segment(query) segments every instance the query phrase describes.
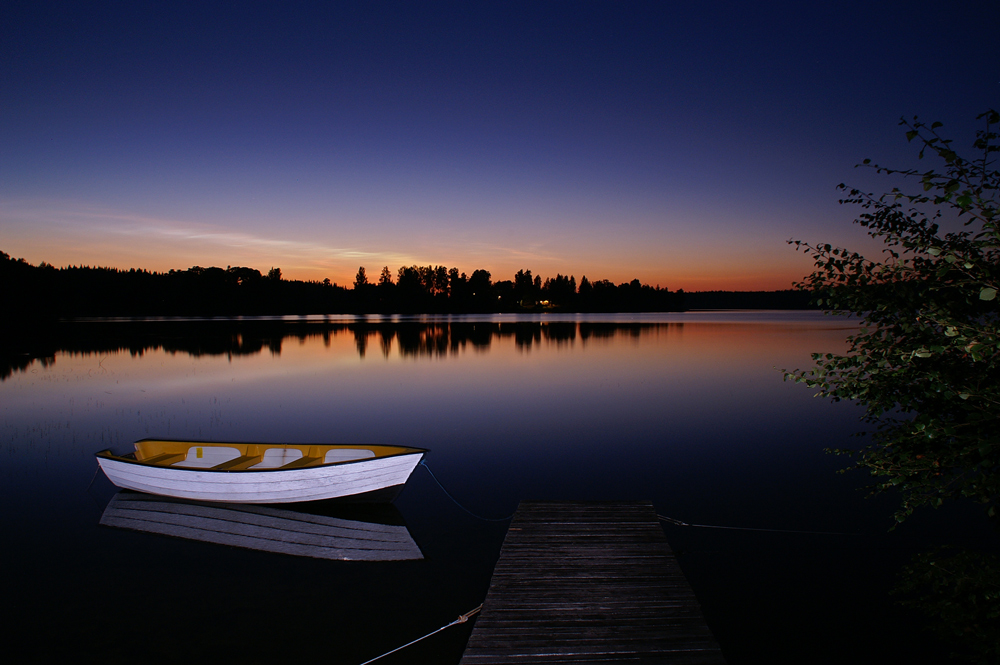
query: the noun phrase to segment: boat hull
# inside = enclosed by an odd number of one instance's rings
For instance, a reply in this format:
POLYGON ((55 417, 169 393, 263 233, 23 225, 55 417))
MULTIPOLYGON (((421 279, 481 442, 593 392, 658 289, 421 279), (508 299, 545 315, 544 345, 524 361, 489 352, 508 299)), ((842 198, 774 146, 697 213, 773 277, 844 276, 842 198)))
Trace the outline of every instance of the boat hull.
POLYGON ((105 474, 118 487, 151 494, 202 501, 264 504, 314 501, 374 493, 404 484, 422 457, 422 451, 385 457, 296 469, 229 472, 153 466, 99 456, 98 461, 105 474))

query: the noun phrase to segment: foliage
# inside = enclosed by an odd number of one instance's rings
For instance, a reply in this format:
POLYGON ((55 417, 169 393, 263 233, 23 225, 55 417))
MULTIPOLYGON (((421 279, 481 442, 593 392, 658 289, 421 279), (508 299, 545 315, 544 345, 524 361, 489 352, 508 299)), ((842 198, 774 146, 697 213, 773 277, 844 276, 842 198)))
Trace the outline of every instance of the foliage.
POLYGON ((796 287, 811 291, 817 303, 829 310, 856 315, 863 320, 858 333, 849 337, 847 354, 814 354, 815 368, 785 373, 786 377, 819 389, 818 395, 838 400, 852 400, 865 407, 865 421, 875 426, 870 444, 858 451, 833 451, 856 455, 856 468, 868 470, 876 479, 873 491, 901 490, 903 499, 895 520, 901 521, 920 505, 940 506, 943 501, 963 496, 985 504, 990 515, 994 515, 1000 488, 1000 348, 997 332, 1000 279, 1000 236, 997 231, 1000 175, 996 167, 998 112, 989 111, 977 117, 986 124, 973 143, 976 159, 965 159, 937 131, 941 124, 902 120, 907 139, 920 145, 919 157, 936 157, 941 166, 924 171, 886 168, 865 160, 862 165, 905 182, 918 181, 920 190, 907 193, 897 187, 879 197, 853 188, 841 202, 861 206, 862 212, 855 221, 884 246, 882 258, 876 260, 842 248, 788 241, 814 257, 816 270, 796 287), (944 233, 941 224, 960 229, 944 233))
POLYGON ((905 568, 893 593, 905 596, 900 604, 920 611, 930 619, 930 628, 944 638, 953 640, 962 653, 954 654, 975 663, 1000 663, 1000 560, 996 555, 975 551, 951 551, 946 547, 936 551, 920 554, 905 568))

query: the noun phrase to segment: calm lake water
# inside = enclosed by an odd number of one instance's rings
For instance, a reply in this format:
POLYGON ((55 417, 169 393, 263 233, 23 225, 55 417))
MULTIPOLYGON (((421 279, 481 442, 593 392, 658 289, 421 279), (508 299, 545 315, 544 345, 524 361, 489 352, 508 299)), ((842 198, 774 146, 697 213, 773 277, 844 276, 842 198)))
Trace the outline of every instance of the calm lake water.
MULTIPOLYGON (((97 471, 94 453, 108 447, 123 453, 144 437, 227 441, 385 443, 428 448, 427 464, 449 493, 471 513, 496 519, 512 514, 520 500, 652 500, 659 514, 698 524, 859 534, 813 535, 664 526, 729 663, 937 662, 948 653, 921 628, 920 617, 898 607, 888 594, 900 566, 917 552, 946 543, 997 544, 995 536, 977 508, 962 505, 920 514, 890 534, 894 497, 865 498, 861 476, 834 473, 848 461, 823 453, 824 448, 857 445, 858 408, 819 400, 804 386, 783 382, 779 370, 810 366, 810 352, 841 351, 852 321, 808 312, 737 312, 648 315, 254 320, 198 322, 88 322, 13 358, 0 383, 2 462, 4 643, 21 658, 49 657, 112 663, 151 661, 359 663, 442 626, 482 602, 508 523, 477 519, 454 503, 419 466, 390 510, 373 515, 326 507, 327 516, 404 524, 423 558, 388 562, 326 560, 245 549, 99 525, 117 490, 97 471)), ((442 633, 381 663, 457 663, 472 626, 467 624, 442 633)))

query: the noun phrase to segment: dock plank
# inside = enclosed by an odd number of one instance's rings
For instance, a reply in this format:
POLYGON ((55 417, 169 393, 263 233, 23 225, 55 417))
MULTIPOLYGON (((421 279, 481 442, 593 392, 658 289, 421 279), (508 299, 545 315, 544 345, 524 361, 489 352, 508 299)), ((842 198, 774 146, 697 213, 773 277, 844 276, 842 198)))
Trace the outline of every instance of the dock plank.
POLYGON ((508 530, 484 605, 461 661, 461 665, 490 665, 496 663, 636 663, 686 665, 718 665, 726 662, 705 621, 696 599, 673 554, 650 502, 587 503, 565 502, 521 502, 508 530))

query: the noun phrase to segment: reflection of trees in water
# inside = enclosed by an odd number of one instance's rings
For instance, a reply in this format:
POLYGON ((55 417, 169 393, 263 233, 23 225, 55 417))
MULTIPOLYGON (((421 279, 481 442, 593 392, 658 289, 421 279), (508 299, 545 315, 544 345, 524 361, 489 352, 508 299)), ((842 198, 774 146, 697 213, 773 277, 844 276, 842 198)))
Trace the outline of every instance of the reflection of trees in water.
POLYGON ((16 372, 24 372, 37 360, 45 369, 55 363, 55 359, 54 354, 37 356, 27 353, 5 354, 0 353, 0 382, 10 377, 16 372))
MULTIPOLYGON (((648 332, 651 324, 635 323, 609 323, 600 322, 596 323, 580 323, 580 336, 584 341, 590 338, 595 338, 599 339, 603 338, 608 339, 621 335, 636 338, 640 337, 644 332, 648 332)), ((672 323, 670 324, 653 324, 661 327, 668 326, 673 327, 682 326, 684 323, 672 323)))
POLYGON ((401 357, 442 357, 462 352, 469 348, 486 349, 494 342, 511 341, 521 349, 546 341, 559 344, 573 341, 577 336, 577 323, 512 322, 508 323, 476 322, 404 322, 395 323, 349 326, 354 335, 360 356, 364 357, 371 339, 377 338, 382 357, 390 357, 393 347, 401 357))
POLYGON ((636 339, 654 329, 682 325, 674 323, 591 323, 524 321, 498 322, 439 321, 408 321, 396 322, 368 321, 334 322, 323 320, 282 321, 253 319, 236 320, 168 321, 113 321, 64 323, 29 339, 12 340, 0 348, 0 380, 7 379, 16 372, 25 371, 36 361, 47 367, 54 363, 56 353, 89 354, 127 353, 136 357, 151 351, 188 354, 195 357, 212 356, 245 357, 267 352, 280 356, 284 340, 292 338, 302 344, 311 339, 319 339, 327 349, 338 336, 347 335, 353 337, 359 356, 364 358, 372 345, 386 359, 394 352, 403 357, 443 357, 464 352, 468 349, 485 350, 495 343, 512 343, 523 351, 542 344, 568 345, 576 342, 625 336, 636 339))

